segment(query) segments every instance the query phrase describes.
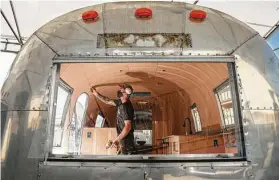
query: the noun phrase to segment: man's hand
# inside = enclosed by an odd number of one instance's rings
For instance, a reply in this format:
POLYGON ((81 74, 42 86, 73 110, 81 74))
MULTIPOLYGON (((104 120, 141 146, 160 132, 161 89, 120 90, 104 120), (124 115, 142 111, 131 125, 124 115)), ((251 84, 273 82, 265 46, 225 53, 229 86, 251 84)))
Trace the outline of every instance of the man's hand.
POLYGON ((115 101, 102 95, 97 92, 94 86, 92 86, 91 88, 90 86, 90 91, 92 92, 95 97, 104 103, 109 105, 116 106, 116 105, 115 101))
POLYGON ((90 90, 96 97, 98 94, 95 88, 96 87, 91 87, 90 90))
POLYGON ((112 144, 111 147, 112 148, 117 148, 119 145, 119 140, 117 139, 115 139, 112 144))

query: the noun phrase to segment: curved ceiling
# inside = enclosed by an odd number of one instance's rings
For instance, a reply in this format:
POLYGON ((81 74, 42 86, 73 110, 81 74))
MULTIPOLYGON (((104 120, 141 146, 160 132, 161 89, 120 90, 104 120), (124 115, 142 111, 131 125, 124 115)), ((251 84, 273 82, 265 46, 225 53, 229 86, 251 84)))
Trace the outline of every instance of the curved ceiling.
MULTIPOLYGON (((213 90, 224 81, 228 78, 228 71, 226 63, 106 63, 81 63, 77 64, 61 64, 60 77, 72 87, 74 88, 73 99, 74 102, 82 92, 89 92, 90 86, 98 86, 97 89, 102 95, 116 99, 116 92, 118 89, 117 83, 130 83, 133 87, 135 92, 147 91, 151 92, 151 98, 156 98, 169 93, 178 92, 182 94, 187 94, 190 99, 184 97, 188 104, 196 103, 199 108, 201 116, 204 119, 215 122, 220 119, 219 112, 213 90)), ((148 98, 136 97, 132 99, 133 103, 148 98)), ((90 101, 95 101, 93 97, 90 101)))

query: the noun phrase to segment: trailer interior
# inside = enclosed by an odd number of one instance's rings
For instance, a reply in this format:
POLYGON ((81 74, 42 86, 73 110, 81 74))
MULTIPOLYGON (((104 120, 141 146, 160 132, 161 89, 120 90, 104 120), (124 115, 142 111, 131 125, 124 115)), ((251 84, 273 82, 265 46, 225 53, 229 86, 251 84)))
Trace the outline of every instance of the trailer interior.
POLYGON ((61 63, 58 67, 59 83, 58 81, 56 109, 54 120, 53 154, 94 155, 116 155, 116 149, 106 149, 106 143, 116 137, 116 108, 98 101, 90 91, 90 86, 95 86, 99 93, 109 98, 116 99, 118 84, 123 83, 128 83, 133 86, 134 92, 131 99, 135 112, 134 122, 135 126, 134 137, 138 154, 167 155, 192 154, 239 154, 239 143, 237 139, 239 130, 237 129, 235 112, 238 112, 234 100, 232 84, 235 80, 231 77, 229 68, 232 63, 210 62, 142 62, 140 63, 61 63), (104 118, 100 117, 100 112, 104 114, 104 118))

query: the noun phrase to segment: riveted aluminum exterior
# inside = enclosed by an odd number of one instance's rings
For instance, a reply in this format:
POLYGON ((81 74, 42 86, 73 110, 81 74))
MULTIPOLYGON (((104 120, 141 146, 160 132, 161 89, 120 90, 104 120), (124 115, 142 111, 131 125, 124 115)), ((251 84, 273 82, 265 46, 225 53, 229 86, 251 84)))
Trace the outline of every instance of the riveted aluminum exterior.
POLYGON ((122 2, 118 3, 108 3, 79 9, 59 17, 46 24, 32 35, 17 56, 10 70, 9 75, 2 89, 4 95, 1 100, 2 114, 1 120, 2 149, 1 179, 26 180, 40 179, 47 180, 59 179, 63 180, 80 179, 143 179, 144 177, 154 179, 188 179, 192 178, 201 179, 279 179, 279 173, 279 107, 278 99, 279 93, 279 61, 263 38, 245 24, 226 14, 215 10, 190 4, 165 2, 122 2), (149 163, 145 161, 131 163, 105 162, 100 162, 96 165, 88 160, 79 160, 74 159, 64 160, 46 159, 45 144, 49 130, 47 121, 50 117, 49 94, 50 94, 53 64, 73 59, 84 61, 98 56, 103 62, 105 56, 109 58, 114 55, 120 55, 123 60, 128 56, 142 56, 143 54, 155 59, 159 56, 173 57, 194 56, 207 56, 211 58, 215 56, 231 56, 235 57, 237 83, 236 87, 239 91, 239 100, 241 104, 241 113, 246 155, 245 159, 238 159, 237 162, 226 159, 221 165, 216 162, 195 162, 191 164, 184 163, 176 164, 170 167, 171 162, 149 163), (182 33, 191 35, 192 47, 182 48, 155 47, 149 48, 138 47, 124 48, 97 48, 98 34, 108 34, 110 33, 134 33, 173 34, 182 33), (153 10, 153 18, 147 21, 137 21, 134 15, 134 10, 141 7, 147 7, 153 10), (201 23, 193 23, 188 19, 189 13, 194 9, 206 11, 207 19, 201 23), (81 18, 81 14, 89 10, 99 11, 99 20, 91 24, 85 24, 81 18), (163 12, 165 16, 160 16, 163 12))

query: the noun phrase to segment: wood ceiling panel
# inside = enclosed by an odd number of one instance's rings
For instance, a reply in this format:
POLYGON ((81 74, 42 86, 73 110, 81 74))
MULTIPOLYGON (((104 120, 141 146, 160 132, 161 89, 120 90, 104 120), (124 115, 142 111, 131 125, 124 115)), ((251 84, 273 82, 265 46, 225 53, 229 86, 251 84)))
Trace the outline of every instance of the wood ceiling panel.
MULTIPOLYGON (((63 64, 61 68, 62 74, 61 72, 61 77, 75 89, 73 96, 73 101, 83 92, 89 92, 90 85, 101 85, 96 89, 103 95, 116 99, 116 92, 118 89, 117 83, 130 82, 136 92, 147 91, 151 92, 151 98, 145 98, 137 97, 132 99, 133 103, 144 100, 158 104, 160 102, 151 100, 161 95, 176 92, 187 95, 189 102, 185 102, 186 106, 193 103, 196 103, 199 109, 200 115, 202 120, 203 126, 209 126, 220 122, 220 117, 215 96, 213 90, 218 85, 228 78, 228 71, 226 63, 112 63, 108 64, 104 63, 83 63, 79 64, 63 64)), ((92 106, 93 110, 97 104, 94 102, 88 102, 92 106)), ((102 108, 109 108, 105 104, 101 103, 100 104, 102 108)), ((90 101, 95 101, 95 99, 91 96, 90 101)))

